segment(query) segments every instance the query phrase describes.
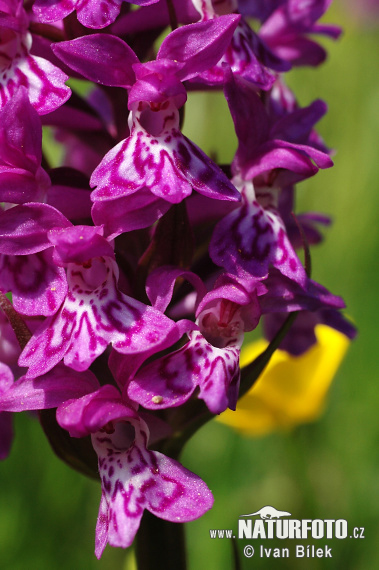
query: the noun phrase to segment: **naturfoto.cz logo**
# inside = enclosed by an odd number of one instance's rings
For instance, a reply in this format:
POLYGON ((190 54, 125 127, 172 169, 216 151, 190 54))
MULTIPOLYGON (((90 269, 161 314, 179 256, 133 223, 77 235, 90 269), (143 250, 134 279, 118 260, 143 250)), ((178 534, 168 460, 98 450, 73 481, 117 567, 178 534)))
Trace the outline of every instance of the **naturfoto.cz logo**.
MULTIPOLYGON (((364 538, 364 527, 354 527, 349 534, 348 522, 344 519, 292 519, 290 512, 278 510, 271 506, 266 506, 255 512, 240 516, 238 522, 238 539, 246 539, 256 541, 271 539, 305 540, 338 539, 345 539, 350 538, 359 539, 364 538)), ((268 557, 281 558, 290 556, 290 548, 266 548, 263 544, 253 544, 244 547, 244 555, 250 559, 258 548, 259 557, 268 557)), ((296 544, 294 553, 296 557, 318 558, 323 557, 332 557, 332 548, 325 545, 321 549, 312 544, 296 544)), ((211 539, 220 538, 237 538, 232 530, 217 530, 210 530, 211 539)))

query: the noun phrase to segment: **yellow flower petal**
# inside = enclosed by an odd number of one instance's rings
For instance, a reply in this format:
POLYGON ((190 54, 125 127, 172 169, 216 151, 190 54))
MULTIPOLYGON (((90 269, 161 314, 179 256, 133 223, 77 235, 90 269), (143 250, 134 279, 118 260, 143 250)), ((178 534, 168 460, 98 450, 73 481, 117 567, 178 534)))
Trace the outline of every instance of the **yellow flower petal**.
MULTIPOLYGON (((315 329, 317 343, 301 356, 295 357, 282 350, 277 350, 274 354, 265 370, 254 387, 238 402, 236 411, 227 410, 216 419, 246 435, 256 436, 263 435, 278 429, 289 429, 299 424, 313 421, 319 417, 323 410, 325 398, 334 376, 348 348, 349 341, 345 335, 325 325, 317 325, 315 329)), ((243 346, 241 357, 241 368, 253 361, 269 344, 263 340, 243 346)))

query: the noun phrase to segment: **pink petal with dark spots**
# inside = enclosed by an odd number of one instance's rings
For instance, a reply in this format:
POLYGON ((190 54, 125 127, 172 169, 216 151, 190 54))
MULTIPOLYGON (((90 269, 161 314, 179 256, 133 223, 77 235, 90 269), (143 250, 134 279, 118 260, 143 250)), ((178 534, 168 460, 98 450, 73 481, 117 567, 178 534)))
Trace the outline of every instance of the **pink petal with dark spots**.
POLYGON ((116 286, 118 272, 115 262, 109 258, 94 258, 89 266, 70 264, 67 271, 67 277, 69 290, 66 299, 58 313, 46 320, 29 341, 19 359, 19 365, 30 367, 26 377, 33 377, 47 372, 63 358, 66 365, 77 370, 85 370, 106 348, 111 342, 117 351, 126 354, 146 353, 146 358, 157 350, 169 346, 179 338, 179 331, 174 323, 160 312, 136 300, 121 293, 116 286))

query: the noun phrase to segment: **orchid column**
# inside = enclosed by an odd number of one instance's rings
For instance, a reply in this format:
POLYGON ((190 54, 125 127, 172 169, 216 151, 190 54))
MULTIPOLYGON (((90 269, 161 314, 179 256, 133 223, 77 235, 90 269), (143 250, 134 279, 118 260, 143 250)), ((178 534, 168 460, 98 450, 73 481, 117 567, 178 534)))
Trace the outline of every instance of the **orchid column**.
POLYGON ((293 215, 296 184, 333 164, 328 149, 313 127, 327 110, 320 99, 301 109, 283 77, 294 65, 319 65, 326 53, 308 34, 340 35, 337 27, 316 23, 330 4, 325 0, 240 1, 140 0, 135 7, 121 0, 47 0, 0 2, 1 53, 0 116, 0 290, 2 310, 0 324, 0 384, 1 458, 9 453, 12 438, 11 413, 38 409, 43 428, 55 452, 71 466, 101 481, 101 498, 96 531, 95 555, 100 558, 106 545, 129 547, 136 536, 150 548, 137 548, 140 568, 185 568, 185 554, 181 523, 195 520, 212 507, 213 497, 205 482, 176 461, 184 444, 202 424, 229 409, 238 411, 238 399, 250 389, 279 345, 293 355, 305 352, 316 342, 315 327, 320 322, 353 339, 356 330, 341 314, 344 302, 311 279, 309 246, 322 240, 318 226, 330 223, 327 217, 315 214, 293 215), (182 133, 188 91, 224 90, 239 143, 231 165, 219 165, 182 133), (241 372, 239 359, 245 333, 254 330, 262 320, 269 345, 265 352, 241 372), (48 127, 61 146, 62 158, 58 168, 49 165, 42 126, 48 127))

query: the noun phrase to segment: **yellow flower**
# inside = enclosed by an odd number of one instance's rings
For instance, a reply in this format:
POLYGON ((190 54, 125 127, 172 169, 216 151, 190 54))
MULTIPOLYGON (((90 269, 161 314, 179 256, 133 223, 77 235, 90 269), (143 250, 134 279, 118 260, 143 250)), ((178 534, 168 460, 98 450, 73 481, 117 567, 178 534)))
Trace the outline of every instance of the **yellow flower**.
MULTIPOLYGON (((261 436, 278 429, 290 429, 299 424, 313 421, 319 417, 323 410, 325 398, 334 376, 348 348, 349 340, 344 334, 324 325, 317 325, 315 329, 317 343, 301 356, 295 357, 282 350, 276 351, 255 386, 238 402, 236 411, 227 410, 216 419, 246 435, 253 436, 261 436)), ((253 361, 269 344, 262 340, 243 346, 241 354, 241 368, 253 361)))

